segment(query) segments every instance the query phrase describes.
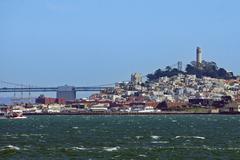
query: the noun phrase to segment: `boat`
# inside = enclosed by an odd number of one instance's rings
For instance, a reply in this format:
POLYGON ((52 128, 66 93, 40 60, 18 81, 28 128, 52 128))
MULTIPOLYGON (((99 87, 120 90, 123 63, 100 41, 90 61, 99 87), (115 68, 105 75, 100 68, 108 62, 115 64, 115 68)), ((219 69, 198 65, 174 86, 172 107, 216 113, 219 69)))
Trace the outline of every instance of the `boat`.
POLYGON ((146 106, 144 109, 144 110, 137 111, 140 113, 152 113, 157 111, 151 106, 146 106))
POLYGON ((7 109, 7 110, 4 115, 6 118, 11 119, 25 119, 28 117, 24 116, 23 115, 23 111, 22 110, 12 109, 7 109))
POLYGON ((93 112, 108 112, 108 106, 107 106, 104 104, 96 104, 98 105, 94 105, 90 107, 90 111, 93 112))

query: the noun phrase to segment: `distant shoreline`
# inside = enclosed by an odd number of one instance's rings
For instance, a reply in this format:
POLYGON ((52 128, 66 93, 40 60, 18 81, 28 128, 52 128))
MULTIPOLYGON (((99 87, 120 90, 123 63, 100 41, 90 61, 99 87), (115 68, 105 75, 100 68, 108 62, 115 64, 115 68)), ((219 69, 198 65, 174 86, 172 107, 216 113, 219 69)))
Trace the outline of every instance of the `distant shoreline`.
MULTIPOLYGON (((228 113, 230 112, 218 113, 210 113, 204 112, 200 113, 182 112, 168 112, 150 113, 145 113, 129 112, 80 112, 76 113, 24 113, 23 115, 29 116, 30 115, 34 116, 49 115, 81 115, 240 115, 240 112, 236 112, 228 113)), ((0 116, 3 116, 3 114, 0 114, 0 116)))

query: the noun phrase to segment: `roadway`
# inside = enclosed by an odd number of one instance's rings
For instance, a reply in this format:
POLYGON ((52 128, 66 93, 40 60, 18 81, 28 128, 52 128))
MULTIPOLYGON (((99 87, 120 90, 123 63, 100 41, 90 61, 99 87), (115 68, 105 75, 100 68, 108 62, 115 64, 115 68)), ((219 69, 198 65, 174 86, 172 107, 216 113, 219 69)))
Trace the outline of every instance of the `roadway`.
MULTIPOLYGON (((19 88, 9 88, 3 87, 5 88, 0 88, 0 92, 55 92, 59 91, 59 87, 34 87, 26 88, 28 87, 21 88, 17 87, 19 88)), ((72 91, 100 91, 111 89, 113 89, 113 87, 74 87, 72 91)))

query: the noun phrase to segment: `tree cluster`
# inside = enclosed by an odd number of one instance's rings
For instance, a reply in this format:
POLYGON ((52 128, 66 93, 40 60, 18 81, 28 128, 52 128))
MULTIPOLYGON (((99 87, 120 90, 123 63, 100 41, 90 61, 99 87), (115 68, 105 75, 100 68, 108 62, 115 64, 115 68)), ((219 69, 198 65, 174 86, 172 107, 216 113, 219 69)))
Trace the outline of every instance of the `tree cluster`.
POLYGON ((203 61, 201 65, 197 65, 195 61, 194 61, 190 63, 192 64, 188 64, 185 71, 181 71, 176 68, 172 68, 168 66, 163 70, 159 69, 157 70, 152 74, 148 74, 147 77, 150 81, 159 79, 161 77, 170 77, 175 76, 179 74, 190 75, 195 75, 199 78, 201 78, 205 76, 208 77, 222 79, 234 79, 236 78, 232 72, 228 72, 223 68, 219 68, 215 62, 211 62, 203 61))

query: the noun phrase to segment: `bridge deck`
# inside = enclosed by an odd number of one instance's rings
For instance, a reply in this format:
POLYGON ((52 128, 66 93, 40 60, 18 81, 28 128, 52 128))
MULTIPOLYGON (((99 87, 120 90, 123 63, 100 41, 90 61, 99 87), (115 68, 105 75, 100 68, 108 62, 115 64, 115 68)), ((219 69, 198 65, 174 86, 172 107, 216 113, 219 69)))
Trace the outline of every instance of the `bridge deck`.
MULTIPOLYGON (((4 87, 6 88, 0 88, 0 92, 56 92, 58 91, 58 87, 46 87, 30 88, 8 88, 4 87)), ((74 87, 74 91, 101 91, 109 89, 113 89, 113 87, 74 87)))

